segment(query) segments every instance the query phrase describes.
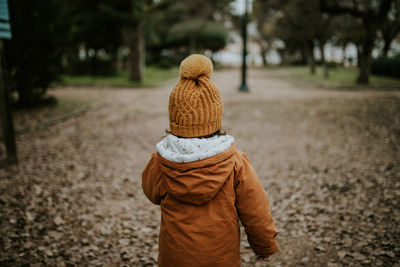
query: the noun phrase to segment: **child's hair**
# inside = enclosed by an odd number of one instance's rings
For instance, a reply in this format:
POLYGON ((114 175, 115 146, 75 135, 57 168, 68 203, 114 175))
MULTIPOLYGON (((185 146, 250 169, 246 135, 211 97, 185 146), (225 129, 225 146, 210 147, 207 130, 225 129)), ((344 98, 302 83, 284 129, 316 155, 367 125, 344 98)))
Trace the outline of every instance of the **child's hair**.
MULTIPOLYGON (((222 129, 218 129, 218 130, 211 134, 205 136, 195 137, 198 138, 210 138, 216 136, 222 136, 227 134, 227 131, 222 129)), ((166 133, 167 135, 169 134, 173 134, 170 130, 166 129, 166 133)), ((184 137, 178 136, 177 137, 182 138, 186 138, 188 137, 184 137)))

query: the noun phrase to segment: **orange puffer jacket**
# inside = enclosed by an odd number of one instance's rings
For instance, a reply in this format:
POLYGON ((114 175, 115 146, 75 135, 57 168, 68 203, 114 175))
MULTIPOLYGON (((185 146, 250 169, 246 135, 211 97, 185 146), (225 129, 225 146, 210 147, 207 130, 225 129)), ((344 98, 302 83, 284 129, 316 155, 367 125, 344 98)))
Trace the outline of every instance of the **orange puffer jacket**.
POLYGON ((161 222, 159 238, 159 251, 158 262, 159 266, 225 266, 240 266, 240 239, 239 218, 244 226, 250 244, 256 255, 269 256, 276 252, 278 248, 275 238, 278 232, 274 225, 267 197, 261 184, 246 155, 236 149, 233 143, 226 151, 205 159, 186 163, 179 163, 170 161, 164 158, 157 152, 153 154, 142 174, 142 189, 151 202, 161 206, 161 222))

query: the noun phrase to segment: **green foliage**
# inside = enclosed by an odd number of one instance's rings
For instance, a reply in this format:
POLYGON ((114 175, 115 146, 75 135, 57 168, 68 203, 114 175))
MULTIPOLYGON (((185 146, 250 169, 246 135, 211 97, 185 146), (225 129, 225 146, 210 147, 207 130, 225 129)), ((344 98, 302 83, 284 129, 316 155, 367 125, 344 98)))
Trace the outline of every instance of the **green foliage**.
POLYGON ((344 15, 335 16, 331 18, 333 29, 333 41, 335 44, 344 46, 350 43, 354 43, 357 44, 362 42, 363 38, 365 38, 365 33, 362 27, 361 21, 353 17, 348 14, 342 14, 344 15))
MULTIPOLYGON (((340 63, 338 63, 334 61, 328 61, 327 60, 326 65, 329 69, 336 68, 340 66, 340 63)), ((323 64, 322 60, 318 60, 314 63, 316 63, 316 65, 323 66, 323 64)))
POLYGON ((334 69, 340 67, 340 64, 334 61, 330 61, 326 63, 328 68, 330 69, 334 69))
POLYGON ((360 25, 358 32, 354 31, 354 32, 358 39, 355 43, 358 49, 359 74, 356 81, 360 84, 368 84, 371 67, 370 63, 372 59, 372 54, 378 35, 378 31, 393 14, 390 14, 392 8, 398 7, 398 5, 392 6, 393 0, 372 1, 358 0, 351 1, 343 0, 337 0, 333 1, 320 1, 321 5, 323 11, 332 16, 337 16, 346 14, 351 16, 355 22, 360 25))
POLYGON ((148 61, 148 63, 158 67, 162 69, 167 69, 179 66, 179 65, 181 61, 185 56, 185 55, 176 54, 172 54, 162 55, 161 56, 154 54, 148 54, 146 58, 148 61))
POLYGON ((96 53, 100 50, 104 50, 109 53, 115 53, 117 49, 123 42, 123 29, 127 26, 131 19, 131 14, 132 10, 131 1, 115 0, 87 1, 72 0, 68 1, 60 1, 59 6, 62 10, 62 17, 66 24, 70 26, 70 30, 67 37, 68 45, 75 50, 82 46, 85 50, 93 49, 96 53))
POLYGON ((125 42, 123 32, 129 25, 132 19, 132 8, 133 2, 129 1, 116 0, 84 1, 73 0, 69 1, 59 1, 59 8, 62 10, 61 15, 63 21, 63 25, 68 25, 67 34, 64 39, 65 44, 63 65, 65 73, 74 73, 96 75, 103 75, 116 73, 113 66, 118 49, 125 42), (86 52, 84 57, 78 57, 82 51, 86 52))
POLYGON ((116 74, 116 70, 113 65, 114 61, 114 58, 105 59, 101 59, 97 57, 88 57, 82 60, 76 57, 70 59, 69 65, 64 68, 64 73, 74 75, 90 75, 97 76, 112 75, 116 74))
POLYGON ((132 49, 137 42, 132 38, 132 30, 139 24, 143 26, 140 36, 146 46, 146 62, 159 66, 168 67, 176 64, 189 53, 207 50, 216 51, 226 45, 227 33, 223 23, 230 14, 230 3, 234 0, 195 0, 191 1, 181 0, 114 0, 82 1, 76 0, 64 1, 60 0, 36 1, 21 0, 19 1, 9 1, 13 39, 5 42, 7 79, 13 90, 18 91, 19 101, 22 105, 30 105, 42 99, 51 83, 57 79, 59 73, 102 76, 109 75, 116 77, 116 61, 122 67, 126 66, 126 48, 132 49))
POLYGON ((204 21, 200 20, 190 20, 192 21, 177 23, 171 27, 168 33, 168 35, 167 40, 170 46, 188 46, 192 38, 196 39, 200 32, 203 27, 204 21))
POLYGON ((9 1, 10 16, 13 38, 5 41, 6 79, 11 89, 18 92, 19 99, 18 100, 21 105, 31 105, 41 100, 44 95, 49 84, 57 78, 57 74, 60 70, 61 41, 60 37, 63 33, 58 18, 59 10, 56 5, 56 1, 40 0, 34 1, 24 0, 18 1, 9 1))
POLYGON ((209 49, 212 51, 216 51, 226 46, 227 35, 227 31, 226 30, 222 25, 215 23, 207 23, 204 27, 200 32, 199 35, 199 39, 201 43, 201 46, 205 49, 209 49))
POLYGON ((395 57, 391 58, 386 58, 382 57, 375 59, 372 61, 371 72, 372 74, 388 76, 394 77, 400 79, 400 54, 395 57))
POLYGON ((194 49, 199 50, 203 50, 208 49, 212 51, 216 51, 226 46, 227 32, 224 27, 217 23, 199 20, 191 20, 193 21, 178 23, 173 26, 168 33, 168 40, 169 46, 174 47, 187 47, 194 46, 194 49))
MULTIPOLYGON (((165 57, 165 53, 172 55, 180 59, 190 53, 199 52, 206 50, 216 51, 226 45, 227 35, 227 31, 224 23, 231 13, 231 9, 230 4, 233 0, 195 0, 191 1, 181 0, 161 0, 154 8, 146 21, 147 30, 146 31, 146 41, 147 51, 151 54, 165 57)), ((158 63, 152 60, 151 63, 158 63)))
POLYGON ((366 88, 370 87, 383 88, 400 88, 400 80, 376 75, 371 75, 371 80, 369 86, 364 85, 360 87, 356 82, 355 79, 357 76, 357 68, 350 68, 338 67, 330 70, 329 78, 324 78, 322 67, 318 67, 315 75, 310 74, 305 66, 297 66, 295 67, 287 67, 278 69, 277 74, 282 75, 282 77, 287 77, 288 74, 292 76, 297 82, 301 80, 315 84, 319 86, 322 86, 330 88, 366 88))
POLYGON ((99 75, 95 76, 91 75, 69 75, 71 74, 62 75, 61 84, 68 86, 100 86, 123 87, 152 87, 157 86, 167 81, 177 77, 178 73, 178 67, 170 68, 164 68, 149 66, 146 70, 145 74, 144 79, 141 83, 132 81, 130 81, 127 72, 120 72, 110 76, 110 75, 103 76, 99 75))
POLYGON ((315 57, 312 52, 316 43, 324 45, 331 36, 332 30, 329 18, 322 15, 320 9, 319 0, 315 0, 307 1, 307 5, 301 0, 287 0, 283 1, 271 0, 266 1, 258 0, 255 3, 255 15, 257 22, 261 40, 258 41, 262 49, 268 49, 274 39, 279 39, 284 42, 285 62, 286 63, 300 63, 307 62, 311 65, 315 57))
POLYGON ((116 51, 123 42, 122 30, 129 19, 129 2, 120 0, 120 1, 105 0, 99 1, 80 1, 74 0, 66 2, 58 0, 42 1, 44 0, 32 1, 23 0, 9 2, 13 39, 5 41, 5 53, 7 76, 11 89, 18 92, 18 100, 21 105, 32 105, 40 101, 45 94, 49 85, 56 80, 58 75, 62 70, 69 73, 74 73, 98 75, 112 74, 115 72, 113 65, 116 51), (87 57, 79 59, 79 51, 82 47, 86 52, 87 57))
POLYGON ((321 23, 321 14, 319 10, 318 1, 316 0, 308 1, 306 6, 302 0, 290 0, 283 4, 282 5, 281 10, 283 15, 278 21, 278 27, 276 33, 283 39, 292 39, 302 41, 307 39, 311 39, 315 38, 317 29, 316 27, 321 23))

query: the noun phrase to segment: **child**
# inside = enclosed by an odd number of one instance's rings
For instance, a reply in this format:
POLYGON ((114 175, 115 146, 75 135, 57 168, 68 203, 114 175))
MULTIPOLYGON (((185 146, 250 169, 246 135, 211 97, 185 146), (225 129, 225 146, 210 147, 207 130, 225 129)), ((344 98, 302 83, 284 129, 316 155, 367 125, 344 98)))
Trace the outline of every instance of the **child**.
POLYGON ((274 225, 267 197, 259 180, 249 161, 247 155, 236 149, 233 137, 221 133, 221 129, 223 108, 219 90, 210 79, 213 68, 210 58, 194 54, 183 60, 180 66, 180 80, 170 94, 169 109, 170 134, 157 144, 156 150, 142 173, 142 189, 151 202, 161 206, 161 224, 159 238, 159 251, 158 262, 159 266, 221 266, 225 267, 240 266, 240 239, 239 218, 244 227, 250 244, 260 260, 265 260, 279 249, 275 239, 278 232, 274 225))

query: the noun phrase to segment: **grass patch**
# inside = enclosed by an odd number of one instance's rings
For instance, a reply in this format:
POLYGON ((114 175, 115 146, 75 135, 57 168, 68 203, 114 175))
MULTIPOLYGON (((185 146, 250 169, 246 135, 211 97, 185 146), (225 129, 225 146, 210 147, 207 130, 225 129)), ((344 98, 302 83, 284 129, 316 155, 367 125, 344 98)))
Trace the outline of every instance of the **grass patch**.
POLYGON ((150 67, 146 67, 144 80, 140 82, 129 81, 129 76, 127 72, 121 72, 115 75, 111 76, 101 76, 79 75, 62 75, 61 80, 61 85, 70 86, 97 86, 120 87, 153 87, 158 86, 171 79, 178 76, 178 68, 176 67, 171 68, 167 69, 149 66, 150 67))
POLYGON ((329 77, 325 78, 323 74, 323 67, 317 67, 314 75, 310 74, 309 68, 306 66, 294 66, 292 67, 285 67, 276 69, 283 74, 290 73, 294 78, 299 79, 319 85, 326 87, 343 88, 361 87, 364 88, 368 87, 377 88, 395 88, 400 89, 400 79, 397 79, 383 76, 371 75, 370 78, 370 85, 357 85, 356 80, 358 73, 358 69, 353 67, 343 68, 345 67, 340 67, 329 69, 329 77))

